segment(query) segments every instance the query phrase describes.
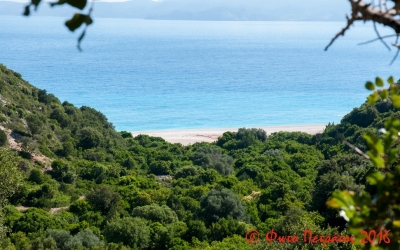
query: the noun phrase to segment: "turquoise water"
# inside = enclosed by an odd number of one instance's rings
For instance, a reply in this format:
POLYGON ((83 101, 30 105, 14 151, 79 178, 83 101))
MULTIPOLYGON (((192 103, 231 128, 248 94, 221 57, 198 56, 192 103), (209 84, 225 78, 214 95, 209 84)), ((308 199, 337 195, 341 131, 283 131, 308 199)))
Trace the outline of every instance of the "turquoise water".
POLYGON ((76 38, 81 33, 70 33, 63 25, 65 19, 50 17, 32 17, 28 19, 23 17, 0 16, 0 62, 23 75, 30 83, 78 106, 84 105, 93 107, 105 114, 118 130, 139 131, 170 129, 202 128, 252 127, 273 125, 326 124, 330 122, 339 122, 343 116, 364 101, 368 93, 363 87, 365 81, 373 79, 378 75, 386 78, 391 75, 398 76, 399 60, 388 66, 395 52, 389 52, 380 42, 358 47, 357 43, 376 37, 371 25, 356 25, 345 37, 341 37, 327 52, 322 51, 332 37, 340 30, 345 23, 313 22, 223 22, 139 20, 131 19, 95 19, 94 25, 89 28, 82 45, 83 53, 79 53, 76 48, 76 38))

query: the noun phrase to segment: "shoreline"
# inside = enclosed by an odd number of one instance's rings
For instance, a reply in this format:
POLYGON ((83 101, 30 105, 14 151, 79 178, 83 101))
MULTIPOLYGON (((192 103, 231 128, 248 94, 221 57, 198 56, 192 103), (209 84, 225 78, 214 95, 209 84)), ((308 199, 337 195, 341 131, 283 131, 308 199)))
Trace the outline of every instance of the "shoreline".
MULTIPOLYGON (((217 140, 220 135, 221 137, 223 133, 228 131, 237 132, 239 128, 202 128, 198 129, 189 129, 167 130, 150 131, 130 132, 134 137, 138 135, 143 134, 156 137, 160 137, 167 141, 171 143, 180 143, 186 145, 193 144, 197 142, 213 142, 217 140)), ((254 127, 256 128, 260 128, 266 131, 269 136, 272 133, 283 131, 286 132, 305 132, 311 134, 315 134, 323 132, 323 131, 327 125, 325 124, 319 124, 317 125, 293 125, 271 126, 266 126, 254 127)))

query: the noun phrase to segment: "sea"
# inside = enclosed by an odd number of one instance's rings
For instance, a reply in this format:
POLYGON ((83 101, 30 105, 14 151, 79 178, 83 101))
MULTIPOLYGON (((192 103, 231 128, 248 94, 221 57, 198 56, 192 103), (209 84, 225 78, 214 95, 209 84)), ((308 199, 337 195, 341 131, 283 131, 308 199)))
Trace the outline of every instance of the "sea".
MULTIPOLYGON (((390 65, 396 51, 393 47, 390 51, 379 41, 363 45, 357 45, 377 37, 371 24, 359 23, 353 26, 326 51, 325 47, 330 41, 346 24, 345 17, 343 22, 309 22, 289 21, 285 22, 231 21, 179 21, 95 18, 93 24, 88 27, 81 46, 82 52, 77 49, 77 39, 83 29, 71 32, 64 26, 66 18, 44 17, 0 16, 0 63, 22 74, 23 78, 33 85, 57 96, 61 102, 67 101, 77 106, 90 106, 105 114, 118 131, 139 131, 275 126, 339 123, 343 116, 362 104, 369 93, 364 86, 366 81, 374 80, 377 75, 385 79, 391 76, 399 78, 400 58, 390 65)), ((382 35, 392 34, 390 30, 378 27, 382 35)), ((389 46, 394 41, 387 39, 389 46)))

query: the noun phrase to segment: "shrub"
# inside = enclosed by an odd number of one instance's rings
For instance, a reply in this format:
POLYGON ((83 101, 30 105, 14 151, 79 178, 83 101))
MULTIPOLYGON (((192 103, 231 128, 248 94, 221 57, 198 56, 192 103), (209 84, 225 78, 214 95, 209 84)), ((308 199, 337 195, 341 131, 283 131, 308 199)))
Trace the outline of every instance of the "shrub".
POLYGON ((220 174, 224 175, 228 175, 232 173, 233 171, 233 159, 232 157, 228 155, 222 154, 221 149, 214 147, 200 147, 196 152, 191 158, 194 164, 201 166, 204 168, 211 168, 217 170, 220 174))
POLYGON ((0 145, 1 147, 7 145, 8 143, 8 139, 6 133, 2 130, 0 128, 0 145))
POLYGON ((170 166, 170 162, 162 161, 156 161, 152 163, 151 163, 149 167, 149 172, 156 175, 168 175, 171 173, 170 166))
POLYGON ((112 189, 106 186, 100 186, 102 187, 98 187, 87 195, 87 199, 92 206, 96 209, 102 212, 104 215, 114 211, 120 199, 120 195, 112 190, 112 189))
POLYGON ((344 116, 341 122, 342 123, 348 123, 357 125, 361 127, 367 127, 372 124, 372 123, 379 115, 378 111, 374 108, 368 105, 364 105, 359 108, 355 108, 348 114, 344 116))
POLYGON ((85 247, 89 248, 103 245, 103 244, 99 238, 90 230, 89 229, 85 229, 85 230, 80 232, 73 237, 76 238, 81 242, 81 243, 83 247, 85 247))
POLYGON ((178 221, 178 219, 176 213, 169 208, 170 207, 164 205, 160 206, 156 204, 151 204, 153 205, 150 205, 139 207, 134 208, 132 212, 132 216, 136 217, 140 217, 154 222, 159 222, 163 224, 169 224, 178 221))
POLYGON ((180 169, 175 173, 174 178, 177 179, 182 178, 186 178, 190 176, 194 176, 198 174, 199 172, 197 168, 193 166, 188 166, 180 169))
POLYGON ((33 182, 37 184, 42 184, 43 182, 44 177, 41 171, 42 170, 36 169, 32 169, 30 173, 29 178, 28 180, 33 182))
POLYGON ((150 230, 146 223, 145 219, 128 217, 126 218, 119 219, 110 223, 105 227, 104 231, 104 235, 108 242, 122 243, 135 249, 148 249, 150 242, 150 230))
POLYGON ((59 160, 55 160, 51 165, 52 166, 52 170, 48 172, 52 175, 52 177, 59 181, 67 183, 74 183, 77 177, 76 173, 74 168, 67 163, 63 161, 59 160))
POLYGON ((133 138, 132 134, 129 132, 125 131, 121 131, 119 132, 122 137, 125 138, 133 138))
POLYGON ((200 203, 201 208, 198 214, 208 225, 211 225, 212 223, 217 222, 222 218, 228 218, 228 216, 235 220, 242 221, 247 221, 247 216, 245 212, 245 209, 240 199, 231 191, 226 189, 218 190, 212 189, 209 193, 201 198, 200 203))
POLYGON ((101 145, 103 137, 102 134, 95 129, 90 127, 86 127, 82 129, 81 130, 79 134, 79 146, 83 148, 84 149, 88 149, 97 147, 101 145))
POLYGON ((255 139, 260 141, 262 142, 266 141, 267 137, 267 136, 266 132, 262 129, 250 128, 252 129, 240 128, 236 134, 236 139, 241 140, 245 139, 245 138, 250 136, 255 138, 255 139))

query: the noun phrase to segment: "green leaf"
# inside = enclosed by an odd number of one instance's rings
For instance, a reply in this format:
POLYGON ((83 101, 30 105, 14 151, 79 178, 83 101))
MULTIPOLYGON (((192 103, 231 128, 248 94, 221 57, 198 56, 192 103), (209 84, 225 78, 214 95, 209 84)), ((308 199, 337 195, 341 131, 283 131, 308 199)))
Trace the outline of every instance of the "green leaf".
POLYGON ((368 182, 370 182, 371 185, 376 185, 376 184, 384 179, 384 175, 382 173, 378 172, 375 172, 371 174, 366 177, 368 182))
POLYGON ((384 86, 384 82, 382 78, 378 77, 376 77, 375 82, 376 86, 383 87, 384 86))
POLYGON ((397 150, 395 149, 391 149, 389 152, 388 156, 387 157, 387 164, 391 164, 396 161, 397 157, 397 150))
POLYGON ((398 87, 394 84, 393 83, 390 87, 390 93, 393 94, 397 94, 398 92, 398 87))
POLYGON ((392 76, 390 76, 387 81, 389 84, 394 84, 394 77, 392 76))
POLYGON ((388 98, 389 94, 389 93, 387 89, 383 89, 385 90, 380 91, 380 95, 382 99, 384 99, 388 98))
POLYGON ((397 220, 393 221, 393 226, 396 227, 400 227, 400 220, 397 220))
POLYGON ((392 99, 393 105, 397 108, 399 108, 400 106, 400 95, 396 94, 394 94, 392 95, 392 99))
POLYGON ((375 92, 370 95, 369 96, 367 99, 368 104, 370 105, 374 105, 379 99, 379 95, 375 92))
MULTIPOLYGON (((359 195, 353 196, 353 198, 354 202, 360 206, 362 206, 367 205, 371 203, 371 197, 369 193, 364 192, 359 195)), ((364 211, 367 210, 368 210, 365 206, 363 209, 364 211)))
POLYGON ((400 130, 400 120, 397 119, 393 117, 389 117, 391 118, 386 119, 385 123, 384 123, 386 130, 392 130, 390 129, 394 128, 398 130, 400 130))
POLYGON ((333 199, 328 200, 326 203, 327 206, 333 208, 340 208, 342 203, 337 199, 335 198, 331 198, 333 199))
POLYGON ((364 135, 363 136, 367 143, 369 148, 372 149, 376 143, 376 142, 378 139, 378 138, 374 136, 371 132, 369 132, 364 135))
POLYGON ((384 167, 384 161, 382 157, 382 155, 384 152, 384 147, 381 139, 378 138, 371 133, 369 132, 363 136, 367 143, 367 144, 370 149, 371 150, 367 152, 368 157, 369 155, 371 160, 377 167, 384 167))
POLYGON ((373 83, 369 81, 365 84, 366 89, 371 90, 371 91, 375 89, 375 87, 373 83))
POLYGON ((380 156, 375 155, 373 152, 369 151, 368 150, 367 154, 370 158, 370 159, 374 164, 375 166, 383 168, 385 164, 384 165, 384 161, 382 157, 380 156))
POLYGON ((332 193, 331 199, 326 202, 326 203, 329 207, 336 208, 341 208, 345 210, 352 210, 353 208, 354 202, 351 193, 347 191, 339 191, 337 190, 332 193))
POLYGON ((80 27, 83 23, 87 23, 85 24, 89 25, 93 22, 90 16, 76 13, 71 20, 66 21, 65 25, 68 27, 70 31, 73 31, 80 27))

